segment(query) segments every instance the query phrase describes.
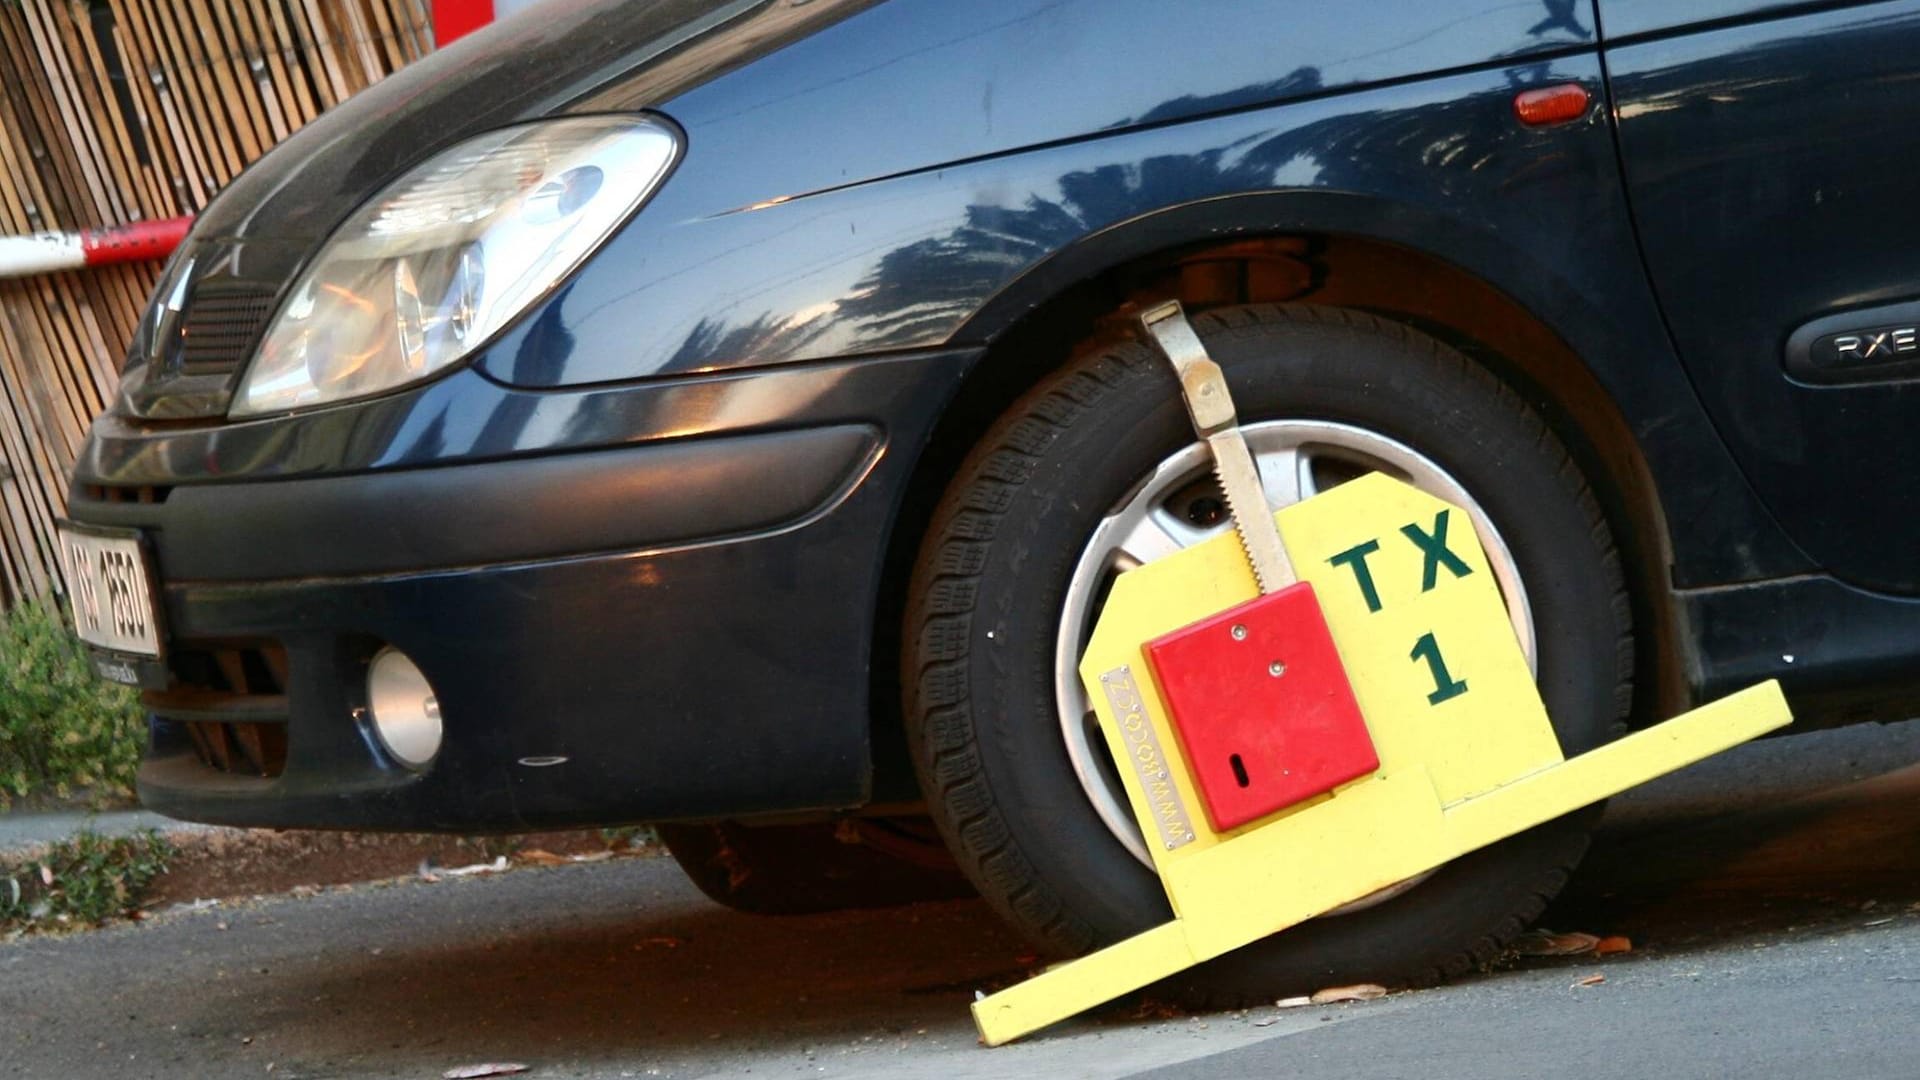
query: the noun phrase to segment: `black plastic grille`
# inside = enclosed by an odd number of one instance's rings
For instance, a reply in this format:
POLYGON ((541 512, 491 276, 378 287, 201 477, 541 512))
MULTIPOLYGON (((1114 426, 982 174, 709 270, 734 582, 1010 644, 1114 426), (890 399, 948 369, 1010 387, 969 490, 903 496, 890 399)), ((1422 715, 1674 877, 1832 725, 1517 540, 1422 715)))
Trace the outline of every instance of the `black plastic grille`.
POLYGON ((216 375, 232 373, 246 362, 272 314, 274 290, 266 286, 226 281, 207 281, 194 288, 182 318, 180 334, 179 372, 186 375, 216 375))
POLYGON ((287 662, 285 649, 276 642, 246 642, 220 645, 189 645, 174 648, 167 661, 174 681, 166 691, 145 691, 141 697, 148 712, 184 727, 202 764, 223 773, 264 778, 278 777, 285 767, 287 751, 287 662))

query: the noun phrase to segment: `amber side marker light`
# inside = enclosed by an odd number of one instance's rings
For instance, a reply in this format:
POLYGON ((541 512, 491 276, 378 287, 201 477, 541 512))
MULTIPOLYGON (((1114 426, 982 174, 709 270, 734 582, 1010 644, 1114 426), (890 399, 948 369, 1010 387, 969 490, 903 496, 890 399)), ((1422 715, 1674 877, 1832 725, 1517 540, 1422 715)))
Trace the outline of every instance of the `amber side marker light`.
POLYGON ((1591 99, 1587 90, 1576 84, 1563 84, 1526 90, 1516 95, 1513 102, 1514 113, 1522 123, 1529 126, 1542 126, 1578 119, 1586 113, 1591 99))

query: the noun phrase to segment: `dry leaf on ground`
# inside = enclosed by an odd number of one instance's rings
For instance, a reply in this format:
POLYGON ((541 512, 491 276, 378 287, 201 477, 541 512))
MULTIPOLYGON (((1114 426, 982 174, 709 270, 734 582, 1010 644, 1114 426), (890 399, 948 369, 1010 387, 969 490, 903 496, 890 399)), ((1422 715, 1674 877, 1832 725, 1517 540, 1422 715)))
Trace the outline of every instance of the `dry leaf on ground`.
POLYGON ((483 1078, 516 1075, 528 1072, 529 1066, 518 1063, 482 1063, 450 1069, 443 1073, 443 1080, 479 1080, 483 1078))
POLYGON ((1633 948, 1631 940, 1624 936, 1615 935, 1602 938, 1595 943, 1593 950, 1595 954, 1604 956, 1614 954, 1631 952, 1633 948))
POLYGON ((529 864, 550 866, 559 865, 564 865, 570 862, 570 858, 541 849, 536 848, 518 852, 515 856, 516 861, 529 864))
POLYGON ((1388 991, 1382 986, 1371 983, 1323 989, 1313 994, 1310 999, 1311 1004, 1320 1005, 1352 1001, 1365 1001, 1372 1000, 1385 996, 1388 991))
POLYGON ((1314 999, 1308 995, 1281 999, 1275 1002, 1275 1009, 1287 1009, 1305 1007, 1314 1004, 1314 999))
POLYGON ((1606 976, 1602 974, 1593 974, 1576 981, 1573 985, 1573 988, 1586 987, 1602 984, 1606 981, 1606 976))

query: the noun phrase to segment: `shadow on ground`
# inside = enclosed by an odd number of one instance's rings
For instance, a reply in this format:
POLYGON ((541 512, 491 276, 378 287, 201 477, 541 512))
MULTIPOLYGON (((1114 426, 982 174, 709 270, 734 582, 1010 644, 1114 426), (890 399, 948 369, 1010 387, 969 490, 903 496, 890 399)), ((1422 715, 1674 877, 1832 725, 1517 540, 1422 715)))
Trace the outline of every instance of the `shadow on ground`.
POLYGON ((1880 918, 1912 917, 1914 901, 1920 901, 1920 765, 1824 791, 1666 829, 1642 828, 1623 835, 1603 833, 1546 921, 1557 928, 1590 925, 1630 936, 1645 946, 1672 950, 1782 932, 1869 912, 1880 918))

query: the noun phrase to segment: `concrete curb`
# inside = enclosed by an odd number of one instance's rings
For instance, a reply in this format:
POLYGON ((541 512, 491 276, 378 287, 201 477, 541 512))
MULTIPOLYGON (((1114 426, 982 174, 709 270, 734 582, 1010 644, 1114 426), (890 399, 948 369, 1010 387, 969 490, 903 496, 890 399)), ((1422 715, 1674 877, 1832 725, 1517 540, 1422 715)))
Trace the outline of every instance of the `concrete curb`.
POLYGON ((0 814, 0 855, 12 854, 36 848, 89 830, 104 836, 122 836, 148 829, 167 834, 220 831, 217 827, 184 822, 148 811, 135 809, 93 812, 82 810, 32 811, 0 814))

